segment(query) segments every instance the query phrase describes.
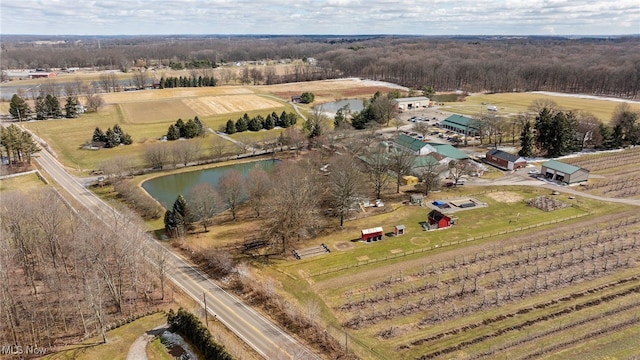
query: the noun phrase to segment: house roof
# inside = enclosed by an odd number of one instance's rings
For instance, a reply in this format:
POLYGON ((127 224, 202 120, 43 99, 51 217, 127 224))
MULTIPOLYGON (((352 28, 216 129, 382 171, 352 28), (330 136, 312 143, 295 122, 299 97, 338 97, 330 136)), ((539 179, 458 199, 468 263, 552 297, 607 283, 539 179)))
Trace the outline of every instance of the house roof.
POLYGON ((422 167, 426 167, 432 165, 438 165, 440 160, 443 158, 436 153, 431 153, 431 154, 423 156, 418 156, 414 159, 413 166, 415 168, 422 167))
POLYGON ((451 158, 456 160, 460 160, 469 159, 468 155, 454 147, 448 144, 444 144, 429 142, 427 144, 433 147, 438 154, 446 158, 451 158))
POLYGON ((512 154, 501 150, 496 149, 492 149, 487 152, 487 155, 493 156, 497 158, 505 160, 509 162, 515 163, 519 162, 526 161, 525 159, 517 155, 512 154))
POLYGON ((383 232, 383 228, 381 227, 374 227, 376 228, 364 229, 361 231, 363 235, 378 233, 383 232))
POLYGON ((555 160, 551 160, 542 164, 542 166, 547 168, 550 169, 562 172, 566 174, 572 174, 582 169, 583 170, 588 172, 588 170, 572 165, 560 162, 560 161, 555 160))
POLYGON ((450 218, 437 210, 432 210, 428 215, 428 217, 435 220, 435 221, 439 221, 444 218, 450 219, 450 218))
POLYGON ((398 103, 405 102, 424 101, 429 101, 429 98, 425 97, 407 97, 405 98, 401 98, 393 99, 398 103))
POLYGON ((426 143, 421 140, 414 138, 404 134, 400 134, 397 139, 396 137, 395 143, 401 146, 417 152, 418 151, 427 145, 426 143))
POLYGON ((463 131, 469 129, 478 131, 478 128, 476 120, 471 118, 460 115, 455 114, 448 117, 439 124, 443 125, 447 125, 458 129, 463 131))

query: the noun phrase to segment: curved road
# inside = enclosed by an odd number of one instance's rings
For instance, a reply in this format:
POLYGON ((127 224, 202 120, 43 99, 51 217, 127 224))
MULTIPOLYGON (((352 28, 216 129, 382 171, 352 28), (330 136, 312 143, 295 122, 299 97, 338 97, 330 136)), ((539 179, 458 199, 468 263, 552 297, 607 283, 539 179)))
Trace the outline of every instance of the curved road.
MULTIPOLYGON (((225 325, 259 354, 266 359, 322 359, 312 352, 270 321, 265 318, 234 296, 222 289, 185 259, 169 250, 151 237, 147 237, 146 246, 151 249, 156 249, 166 254, 167 270, 167 277, 202 306, 204 305, 203 296, 206 297, 207 312, 225 325)), ((104 221, 120 216, 113 208, 104 202, 83 186, 72 176, 64 170, 63 166, 50 154, 46 150, 42 150, 36 160, 55 182, 59 183, 68 193, 91 213, 104 221)))

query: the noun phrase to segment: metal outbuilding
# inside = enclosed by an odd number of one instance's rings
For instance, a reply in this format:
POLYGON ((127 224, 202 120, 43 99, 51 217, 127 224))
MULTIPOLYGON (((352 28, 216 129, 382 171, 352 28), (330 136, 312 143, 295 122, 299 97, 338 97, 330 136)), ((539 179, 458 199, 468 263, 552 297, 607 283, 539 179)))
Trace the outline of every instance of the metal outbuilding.
POLYGON ((541 174, 548 179, 563 182, 567 184, 572 184, 587 181, 589 176, 589 170, 555 160, 551 160, 542 164, 541 174))

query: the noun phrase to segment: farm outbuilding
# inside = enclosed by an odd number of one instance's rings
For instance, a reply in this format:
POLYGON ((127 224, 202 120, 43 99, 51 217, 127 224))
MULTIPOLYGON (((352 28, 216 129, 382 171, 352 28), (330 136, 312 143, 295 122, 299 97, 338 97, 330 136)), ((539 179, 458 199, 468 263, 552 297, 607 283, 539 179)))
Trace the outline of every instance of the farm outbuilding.
POLYGON ((460 115, 455 114, 448 117, 443 121, 439 125, 441 128, 465 135, 466 136, 478 136, 479 132, 478 121, 474 119, 460 115))
POLYGON ((555 160, 551 160, 542 164, 541 174, 546 178, 550 180, 554 180, 566 183, 567 184, 572 184, 587 181, 589 176, 589 170, 555 160))
POLYGON ((437 210, 433 210, 428 214, 427 225, 429 229, 436 229, 445 228, 451 226, 453 223, 452 219, 448 216, 444 214, 437 210))
POLYGON ((526 160, 523 158, 518 156, 501 150, 495 149, 491 149, 486 153, 485 157, 485 161, 490 164, 504 170, 515 170, 526 167, 526 160))
POLYGON ((428 107, 430 102, 429 98, 425 97, 410 97, 406 98, 401 98, 395 99, 397 109, 402 110, 409 110, 416 109, 422 107, 428 107))
POLYGON ((419 180, 417 177, 409 175, 407 175, 402 177, 402 184, 405 185, 414 185, 418 184, 419 180))
POLYGON ((35 72, 29 73, 29 78, 33 79, 42 78, 52 78, 56 76, 56 74, 52 72, 37 71, 39 72, 35 72))
POLYGON ((404 235, 405 233, 405 225, 400 224, 402 225, 396 225, 394 228, 394 235, 397 236, 404 235))
POLYGON ((361 238, 363 241, 370 242, 375 241, 382 240, 383 232, 383 228, 381 227, 374 227, 376 228, 365 229, 361 231, 361 238))

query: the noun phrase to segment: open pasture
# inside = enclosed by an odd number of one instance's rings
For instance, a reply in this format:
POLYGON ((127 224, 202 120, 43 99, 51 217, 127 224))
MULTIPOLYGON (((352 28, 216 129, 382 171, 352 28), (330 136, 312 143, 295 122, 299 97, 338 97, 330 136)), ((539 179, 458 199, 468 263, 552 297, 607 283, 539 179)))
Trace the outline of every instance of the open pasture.
MULTIPOLYGON (((609 123, 615 108, 621 103, 613 100, 574 97, 533 93, 500 93, 498 94, 474 94, 466 97, 463 102, 455 102, 447 103, 441 108, 444 110, 467 115, 478 116, 489 113, 499 115, 515 115, 528 112, 531 105, 535 100, 550 100, 556 102, 561 110, 574 112, 585 111, 591 113, 604 123, 609 123), (487 110, 487 105, 493 105, 497 107, 498 111, 494 113, 487 110)), ((640 111, 640 103, 634 102, 629 104, 633 110, 640 111)))

